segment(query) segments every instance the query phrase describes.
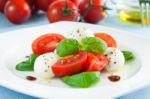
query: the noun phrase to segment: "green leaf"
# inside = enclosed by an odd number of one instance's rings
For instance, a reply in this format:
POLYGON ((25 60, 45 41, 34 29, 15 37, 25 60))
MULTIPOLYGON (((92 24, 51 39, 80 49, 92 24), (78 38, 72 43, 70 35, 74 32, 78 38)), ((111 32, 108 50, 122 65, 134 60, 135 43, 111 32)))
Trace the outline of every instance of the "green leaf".
POLYGON ((56 49, 57 54, 61 57, 63 57, 74 53, 78 51, 79 49, 79 44, 77 40, 73 39, 64 39, 66 40, 62 40, 58 45, 56 49))
POLYGON ((82 73, 70 76, 64 77, 63 76, 62 81, 69 85, 69 86, 83 88, 87 88, 95 84, 100 81, 100 72, 82 72, 82 73))
POLYGON ((125 61, 128 61, 134 58, 134 56, 132 52, 128 51, 122 51, 123 55, 124 55, 125 61))
POLYGON ((81 45, 81 49, 85 51, 97 53, 101 53, 105 52, 105 51, 107 48, 107 44, 102 40, 96 37, 88 37, 83 39, 82 38, 81 45))
POLYGON ((34 63, 36 59, 36 58, 39 56, 35 54, 31 54, 28 60, 20 62, 20 63, 16 65, 16 70, 23 71, 33 71, 34 65, 34 63))

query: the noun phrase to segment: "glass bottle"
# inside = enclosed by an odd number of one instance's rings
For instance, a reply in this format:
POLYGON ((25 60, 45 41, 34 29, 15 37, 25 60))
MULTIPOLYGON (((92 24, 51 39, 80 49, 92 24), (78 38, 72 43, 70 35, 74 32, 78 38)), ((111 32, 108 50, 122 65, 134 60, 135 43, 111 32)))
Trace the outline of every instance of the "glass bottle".
POLYGON ((140 11, 139 0, 112 0, 115 4, 117 9, 118 15, 120 18, 122 20, 126 22, 139 23, 141 23, 141 15, 140 11))

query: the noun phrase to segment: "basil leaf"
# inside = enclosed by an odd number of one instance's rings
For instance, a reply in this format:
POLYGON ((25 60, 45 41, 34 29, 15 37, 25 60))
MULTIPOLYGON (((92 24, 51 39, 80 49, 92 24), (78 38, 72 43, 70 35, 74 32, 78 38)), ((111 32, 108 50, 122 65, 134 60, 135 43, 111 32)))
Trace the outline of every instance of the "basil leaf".
POLYGON ((63 76, 62 81, 69 85, 73 87, 86 88, 87 88, 95 84, 100 81, 100 72, 82 72, 82 73, 70 76, 64 77, 63 76))
POLYGON ((78 51, 79 49, 79 44, 77 40, 73 39, 64 39, 66 40, 62 40, 58 45, 56 49, 57 54, 61 57, 63 57, 74 53, 78 51))
POLYGON ((33 71, 34 65, 34 63, 36 59, 38 56, 39 55, 33 54, 31 55, 30 55, 29 59, 25 61, 23 61, 16 65, 16 70, 23 71, 33 71))
POLYGON ((85 51, 97 53, 103 53, 107 48, 107 47, 106 43, 102 40, 96 37, 89 37, 82 39, 81 44, 81 49, 85 51))
POLYGON ((124 56, 126 62, 127 61, 133 59, 134 57, 133 53, 129 51, 122 51, 122 52, 124 56))

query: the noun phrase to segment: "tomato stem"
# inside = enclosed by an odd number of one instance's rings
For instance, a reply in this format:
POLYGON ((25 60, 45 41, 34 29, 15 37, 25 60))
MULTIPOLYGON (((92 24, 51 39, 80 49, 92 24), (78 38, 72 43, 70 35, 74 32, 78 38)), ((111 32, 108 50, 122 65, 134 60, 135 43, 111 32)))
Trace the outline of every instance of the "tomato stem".
POLYGON ((113 10, 105 5, 107 4, 105 3, 104 2, 104 6, 100 6, 102 7, 104 11, 107 10, 113 10))
POLYGON ((85 19, 84 18, 87 14, 91 8, 93 4, 92 1, 93 0, 90 0, 90 1, 86 10, 82 16, 80 17, 79 22, 81 22, 85 19))
MULTIPOLYGON (((90 0, 90 1, 86 10, 82 16, 80 16, 79 22, 82 22, 89 11, 93 5, 94 5, 93 0, 90 0)), ((103 6, 99 5, 99 7, 102 7, 104 11, 107 10, 113 10, 107 7, 106 6, 106 5, 103 6)), ((96 6, 97 6, 97 5, 96 4, 96 6)))
POLYGON ((74 9, 70 9, 68 5, 68 0, 66 0, 66 6, 67 7, 63 8, 62 7, 63 13, 64 11, 63 16, 65 16, 69 15, 70 17, 71 13, 75 10, 74 9))

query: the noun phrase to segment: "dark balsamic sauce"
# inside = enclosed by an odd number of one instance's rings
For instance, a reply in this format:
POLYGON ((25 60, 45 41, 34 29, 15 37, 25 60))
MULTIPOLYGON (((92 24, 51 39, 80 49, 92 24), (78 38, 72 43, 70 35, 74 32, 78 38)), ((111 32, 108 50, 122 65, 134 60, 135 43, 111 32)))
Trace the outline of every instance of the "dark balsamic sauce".
POLYGON ((35 81, 36 79, 36 77, 30 76, 26 76, 26 79, 30 81, 35 81))
POLYGON ((108 76, 108 79, 113 82, 115 82, 119 81, 121 77, 116 75, 110 75, 112 76, 108 76))

